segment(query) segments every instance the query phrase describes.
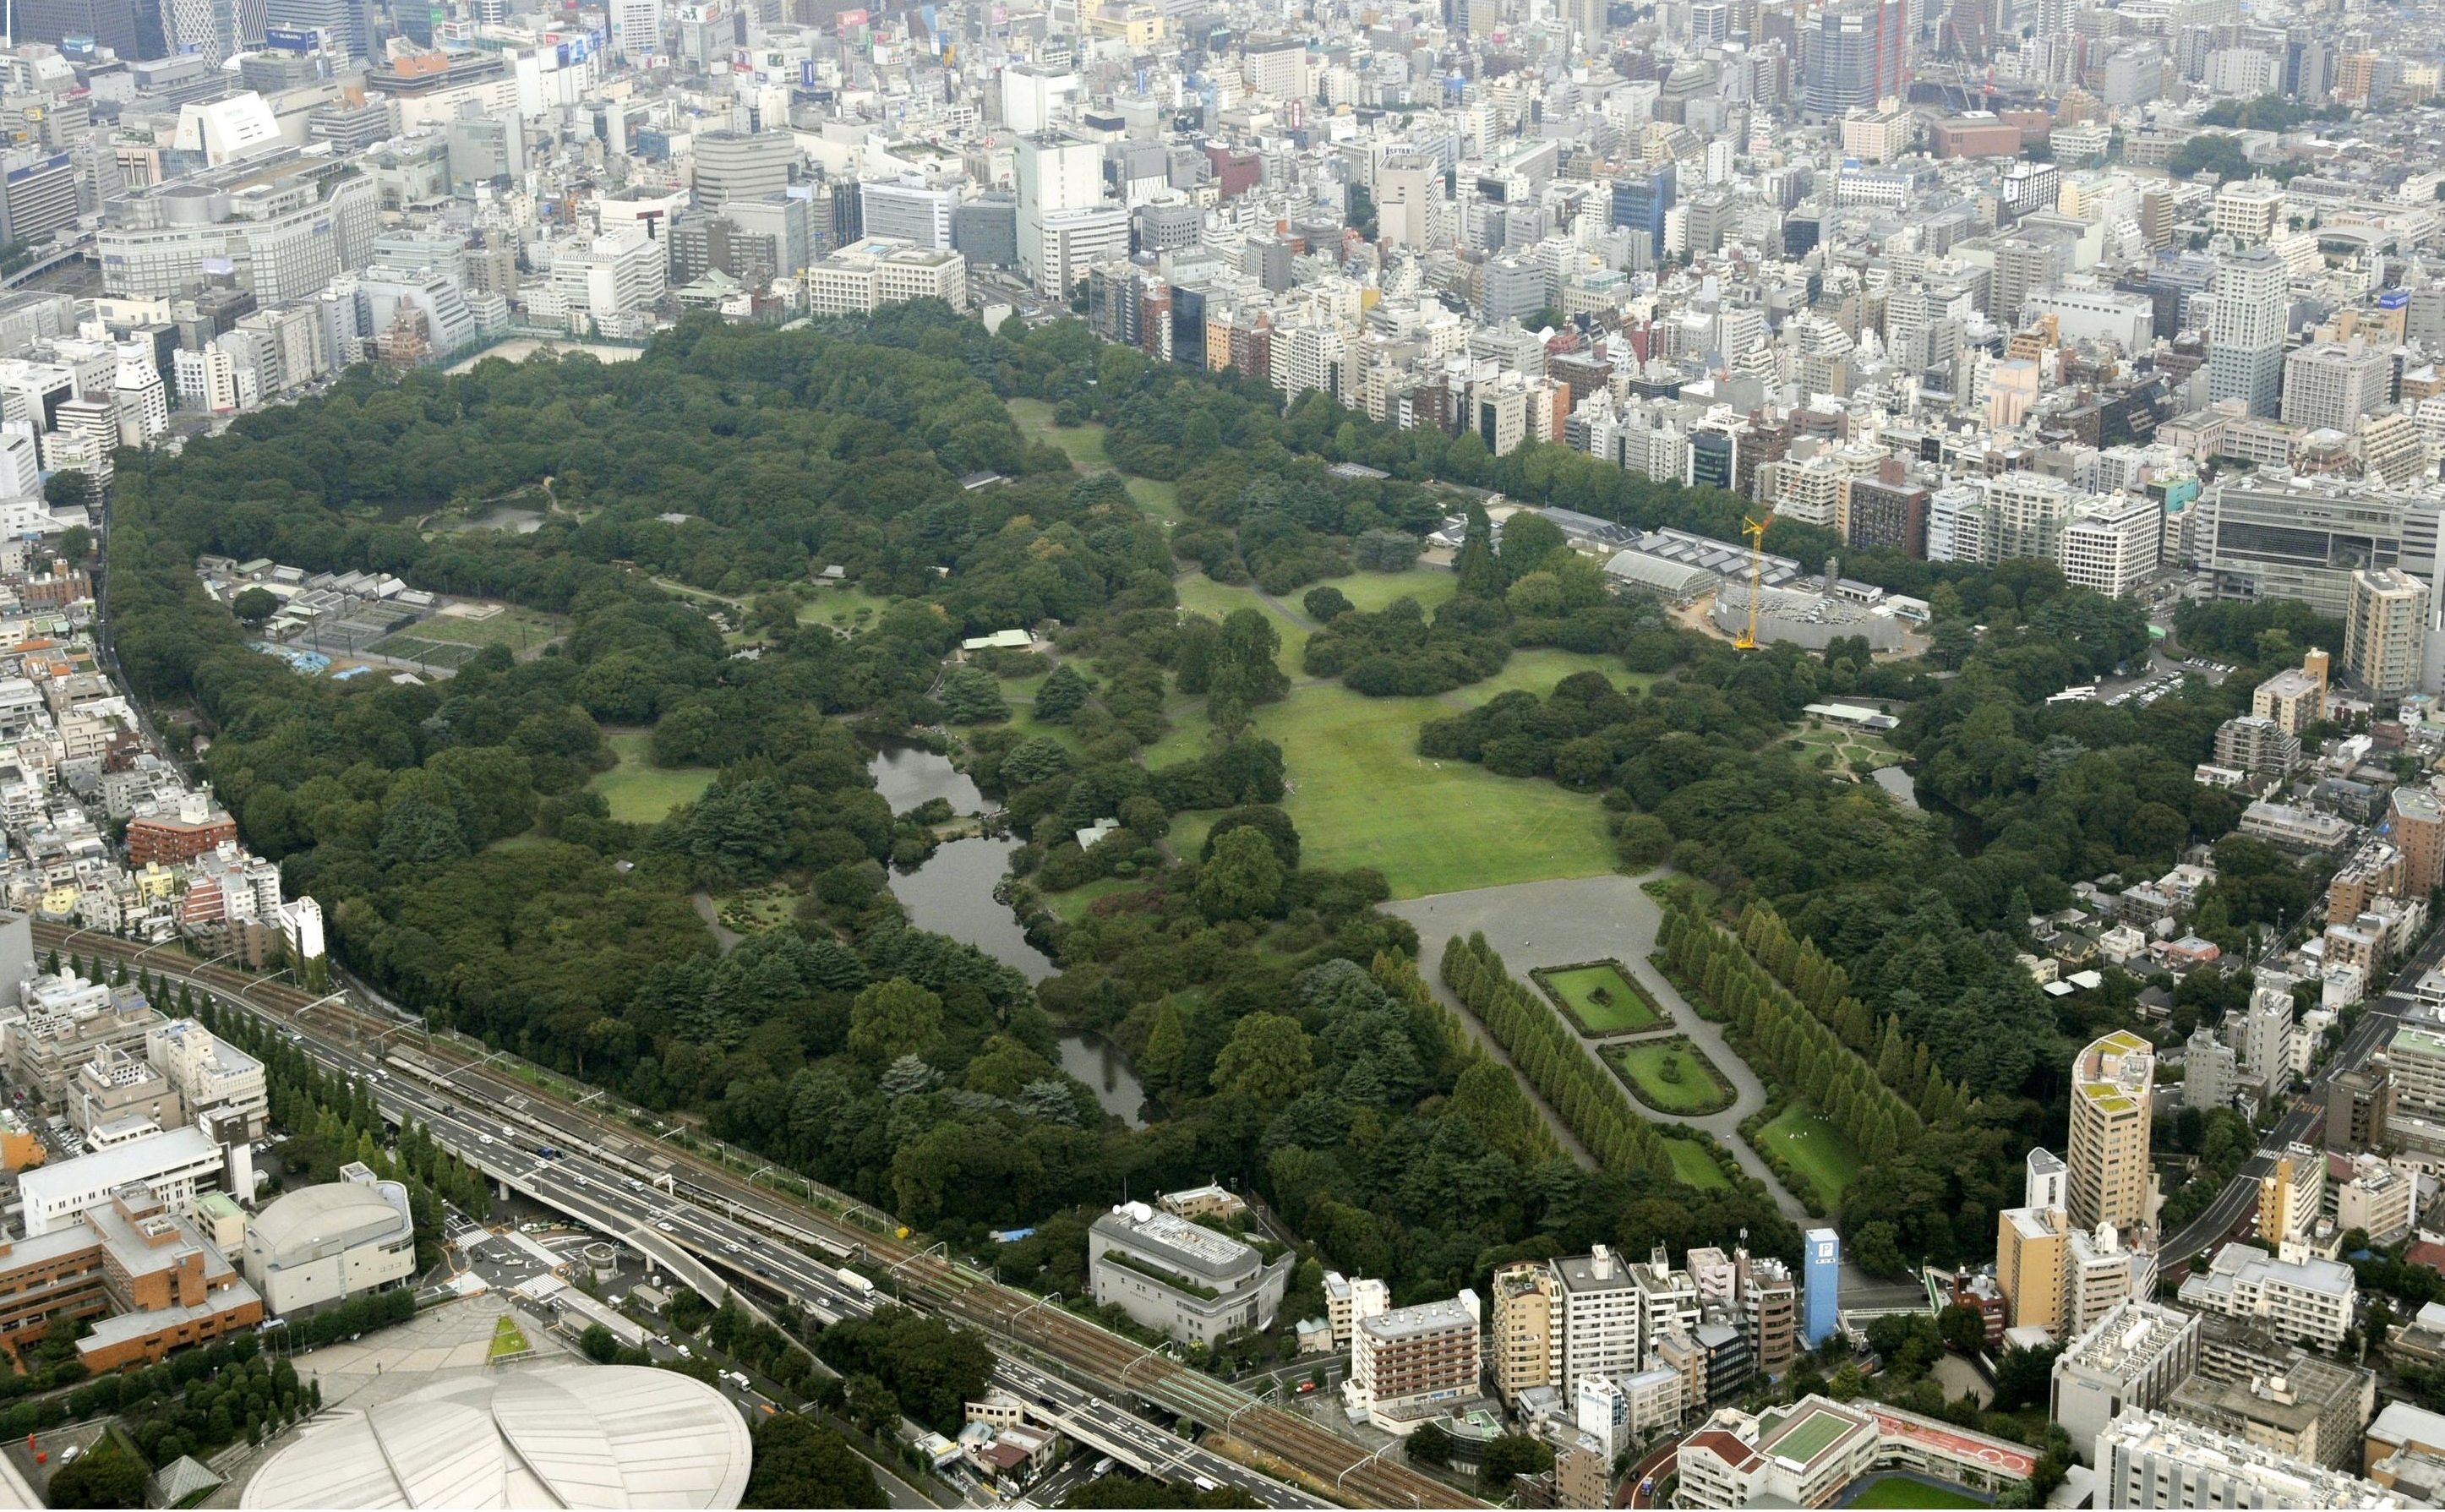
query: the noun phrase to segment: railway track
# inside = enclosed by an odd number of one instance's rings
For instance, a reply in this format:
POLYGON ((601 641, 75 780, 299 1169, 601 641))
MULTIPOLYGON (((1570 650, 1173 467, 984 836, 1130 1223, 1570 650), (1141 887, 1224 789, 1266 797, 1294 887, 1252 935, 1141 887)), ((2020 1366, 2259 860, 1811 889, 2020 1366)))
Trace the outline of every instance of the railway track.
MULTIPOLYGON (((1109 1391, 1134 1396, 1237 1440, 1334 1499, 1360 1506, 1447 1506, 1471 1503, 1446 1483, 1423 1475, 1381 1450, 1373 1451, 1068 1312, 1043 1297, 1007 1286, 900 1236, 888 1223, 878 1231, 743 1177, 725 1165, 581 1105, 605 1094, 573 1099, 524 1076, 495 1069, 502 1054, 480 1055, 425 1031, 419 1023, 364 1012, 337 993, 324 997, 194 958, 167 945, 142 946, 113 937, 38 921, 31 926, 38 950, 96 955, 186 982, 292 1032, 380 1060, 383 1045, 404 1035, 417 1035, 416 1052, 434 1068, 424 1079, 494 1113, 514 1107, 529 1122, 580 1131, 613 1148, 650 1144, 655 1167, 666 1167, 675 1194, 748 1213, 779 1235, 838 1252, 862 1250, 913 1300, 1014 1342, 1024 1343, 1109 1391)), ((809 1182, 842 1215, 873 1214, 856 1200, 809 1182)))

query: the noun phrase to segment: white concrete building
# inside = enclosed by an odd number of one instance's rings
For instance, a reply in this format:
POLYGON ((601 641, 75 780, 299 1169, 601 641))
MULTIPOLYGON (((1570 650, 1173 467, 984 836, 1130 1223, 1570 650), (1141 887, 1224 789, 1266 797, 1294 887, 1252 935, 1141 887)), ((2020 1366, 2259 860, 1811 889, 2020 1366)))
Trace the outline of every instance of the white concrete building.
POLYGON ((2286 1244, 2282 1256, 2269 1256, 2254 1247, 2235 1242, 2219 1248, 2206 1272, 2194 1272, 2181 1285, 2179 1299, 2185 1307, 2259 1321, 2280 1336, 2332 1348, 2352 1326, 2357 1297, 2357 1279, 2348 1265, 2309 1255, 2299 1244, 2286 1244))

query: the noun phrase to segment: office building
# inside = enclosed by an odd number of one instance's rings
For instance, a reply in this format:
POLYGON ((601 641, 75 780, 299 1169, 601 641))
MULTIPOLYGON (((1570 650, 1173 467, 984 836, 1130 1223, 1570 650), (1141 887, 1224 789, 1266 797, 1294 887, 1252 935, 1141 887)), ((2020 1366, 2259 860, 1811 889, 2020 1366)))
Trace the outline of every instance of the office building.
POLYGON ((967 261, 955 252, 932 250, 871 238, 842 249, 812 264, 806 271, 809 312, 821 315, 870 313, 883 307, 922 299, 943 300, 957 311, 965 309, 968 300, 967 261))
MULTIPOLYGON (((1069 217, 1096 215, 1105 204, 1101 149, 1094 143, 1052 137, 1024 138, 1015 147, 1013 159, 1017 193, 1017 227, 1019 265, 1041 289, 1065 292, 1075 280, 1068 277, 1068 261, 1058 245, 1059 229, 1069 217)), ((1127 213, 1116 209, 1121 233, 1121 244, 1111 255, 1127 255, 1127 213)), ((1081 277, 1085 268, 1104 259, 1096 256, 1077 266, 1081 277)))
POLYGON ((141 1056, 106 1044, 82 1065, 69 1081, 65 1102, 67 1121, 97 1149, 148 1132, 177 1127, 184 1122, 184 1107, 179 1092, 141 1056))
POLYGON ((785 132, 750 133, 717 129, 695 136, 693 153, 695 203, 703 208, 719 209, 736 200, 758 200, 784 191, 795 176, 800 158, 794 140, 785 132))
MULTIPOLYGON (((80 1213, 110 1204, 113 1193, 134 1182, 146 1185, 173 1212, 185 1212, 199 1192, 227 1185, 229 1152, 199 1128, 180 1127, 25 1172, 20 1178, 23 1227, 27 1238, 38 1237, 73 1221, 80 1213)), ((251 1185, 251 1161, 245 1173, 251 1185)))
POLYGON ((2071 1122, 2065 1159, 2065 1210, 2072 1225, 2086 1230, 2107 1223, 2118 1228, 2141 1224, 2147 1218, 2154 1056, 2148 1042, 2129 1031, 2118 1031, 2094 1040, 2077 1055, 2072 1071, 2071 1122))
POLYGON ((303 158, 233 177, 189 178, 135 189, 105 203, 95 241, 105 292, 118 298, 160 299, 193 294, 205 288, 205 268, 226 260, 231 281, 265 307, 313 299, 337 275, 363 266, 369 257, 375 231, 377 197, 374 182, 350 164, 326 158, 303 158))
POLYGON ((2430 615, 2430 592, 2426 584, 2395 567, 2354 571, 2342 655, 2343 667, 2372 692, 2384 698, 2417 690, 2430 615))
POLYGON ((2284 371, 2283 356, 2290 296, 2289 270, 2272 252, 2260 248, 2224 258, 2219 262, 2214 289, 2214 306, 2209 339, 2210 397, 2212 401, 2242 400, 2252 416, 2277 416, 2284 371))
POLYGON ((2194 1310, 2259 1322, 2280 1336, 2332 1349, 2352 1326, 2357 1297, 2357 1279, 2348 1265, 2306 1254, 2298 1244, 2286 1244, 2280 1255, 2272 1256, 2236 1241, 2219 1248, 2206 1272, 2194 1271, 2180 1286, 2179 1302, 2194 1310))
POLYGON ((2068 583, 2111 597, 2128 596, 2157 571, 2161 558, 2164 515, 2162 506, 2151 497, 2118 493, 2073 505, 2070 518, 2060 526, 2056 541, 2056 558, 2068 583))
POLYGON ((76 1344, 77 1360, 92 1374, 159 1361, 178 1347, 205 1343, 257 1327, 266 1316, 260 1298, 226 1258, 172 1202, 140 1182, 125 1184, 44 1230, 0 1242, 0 1341, 21 1351, 47 1337, 51 1327, 84 1328, 76 1344))
POLYGON ((1253 1248, 1229 1236, 1140 1203, 1128 1203, 1098 1216, 1090 1228, 1090 1281, 1098 1305, 1117 1305, 1142 1325, 1189 1343, 1210 1343, 1230 1334, 1270 1326, 1297 1258, 1288 1253, 1269 1266, 1253 1248))
POLYGON ((1874 108, 1883 99, 1903 95, 1910 77, 1912 16, 1908 0, 1835 0, 1820 9, 1803 56, 1803 93, 1806 111, 1815 119, 1837 120, 1851 110, 1874 108))
POLYGON ((2198 1315, 2137 1298, 2118 1305, 2072 1340, 2053 1363, 2048 1415, 2069 1434, 2075 1455, 2086 1461, 2100 1434, 2126 1411, 2160 1409, 2198 1365, 2201 1320, 2198 1315))
POLYGON ((1751 1256, 1744 1249, 1739 1253, 1737 1284, 1741 1319, 1754 1372, 1764 1379, 1780 1379, 1791 1367, 1799 1349, 1798 1286, 1788 1266, 1777 1259, 1751 1256))
POLYGON ((2356 336, 2348 341, 2321 343, 2297 348, 2285 359, 2280 415, 2286 423, 2354 434, 2361 420, 2389 402, 2394 365, 2388 351, 2356 336))
POLYGON ((1445 1415, 1452 1406, 1477 1396, 1481 1373, 1480 1302, 1474 1292, 1464 1290, 1454 1298, 1389 1311, 1358 1323, 1353 1337, 1350 1374, 1342 1389, 1347 1407, 1386 1431, 1406 1435, 1428 1418, 1445 1415))
POLYGON ((924 249, 951 250, 954 246, 956 221, 961 196, 957 185, 937 186, 917 178, 905 177, 895 181, 864 183, 858 187, 864 218, 863 231, 867 237, 883 238, 924 249))
POLYGON ((339 1182, 305 1186, 286 1193, 265 1206, 246 1227, 243 1272, 274 1315, 288 1317, 409 1280, 416 1274, 416 1241, 405 1185, 380 1180, 361 1162, 341 1167, 339 1182))
POLYGON ((1819 1227, 1803 1231, 1804 1316, 1801 1335, 1808 1348, 1815 1349, 1838 1327, 1841 1250, 1839 1234, 1832 1228, 1819 1227))
POLYGON ((2400 1497, 2350 1474, 2304 1464, 2286 1455, 2160 1412, 2134 1411, 2126 1413, 2098 1436, 2094 1452, 2098 1504, 2135 1509, 2196 1507, 2293 1509, 2398 1507, 2406 1504, 2400 1497))

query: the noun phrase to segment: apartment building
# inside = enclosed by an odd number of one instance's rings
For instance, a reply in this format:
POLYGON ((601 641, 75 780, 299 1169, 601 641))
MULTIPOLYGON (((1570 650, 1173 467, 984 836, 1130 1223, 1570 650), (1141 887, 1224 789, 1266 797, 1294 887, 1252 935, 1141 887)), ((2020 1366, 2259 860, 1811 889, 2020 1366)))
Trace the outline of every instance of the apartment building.
POLYGON ((2135 1410, 2126 1413, 2097 1437, 2094 1454, 2100 1504, 2137 1509, 2199 1507, 2292 1509, 2401 1507, 2404 1499, 2350 1474, 2305 1464, 2276 1449, 2263 1447, 2163 1413, 2135 1410))
POLYGON ((2372 692, 2382 697, 2396 697, 2418 688, 2430 615, 2430 593, 2426 584, 2397 568, 2382 568, 2353 572, 2342 656, 2344 668, 2372 692))
POLYGON ((2075 1454, 2085 1462, 2100 1435, 2126 1411, 2160 1409, 2198 1366, 2201 1318, 2196 1314, 2136 1298, 2118 1305, 2070 1342, 2053 1363, 2048 1415, 2069 1434, 2075 1454))
POLYGON ((2260 1322, 2280 1336, 2333 1348, 2352 1327, 2357 1298, 2357 1279, 2348 1265, 2310 1255, 2298 1244, 2287 1244, 2277 1257, 2241 1243, 2228 1243, 2218 1250, 2206 1272, 2193 1272, 2180 1287, 2179 1301, 2193 1310, 2260 1322))
POLYGON ((1475 1293, 1465 1289, 1453 1298, 1388 1311, 1360 1322, 1353 1335, 1350 1374, 1342 1387, 1347 1407, 1385 1430, 1405 1435, 1428 1418, 1443 1415, 1452 1404, 1478 1394, 1481 1371, 1481 1305, 1475 1293))
POLYGON ((1558 1385, 1555 1369, 1561 1343, 1557 1332, 1559 1288, 1552 1268, 1544 1262, 1520 1261, 1499 1268, 1492 1278, 1490 1344, 1497 1392, 1506 1407, 1516 1408, 1521 1391, 1536 1387, 1558 1385))
POLYGON ((2065 1210, 2073 1225, 2088 1230, 2106 1223, 2120 1227, 2141 1224, 2147 1216, 2154 1057, 2150 1043, 2128 1031, 2116 1031, 2089 1043, 2073 1064, 2070 1132, 2066 1152, 2065 1210))

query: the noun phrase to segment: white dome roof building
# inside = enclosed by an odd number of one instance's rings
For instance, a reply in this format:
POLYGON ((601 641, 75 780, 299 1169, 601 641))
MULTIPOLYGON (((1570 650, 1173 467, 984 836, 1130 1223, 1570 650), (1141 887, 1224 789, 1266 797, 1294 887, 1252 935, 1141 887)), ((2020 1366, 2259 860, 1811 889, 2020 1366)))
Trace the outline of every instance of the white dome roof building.
POLYGON ((686 1375, 642 1366, 556 1368, 453 1377, 313 1428, 270 1459, 243 1490, 245 1508, 736 1508, 742 1499, 751 1467, 750 1431, 737 1410, 719 1391, 686 1375))

